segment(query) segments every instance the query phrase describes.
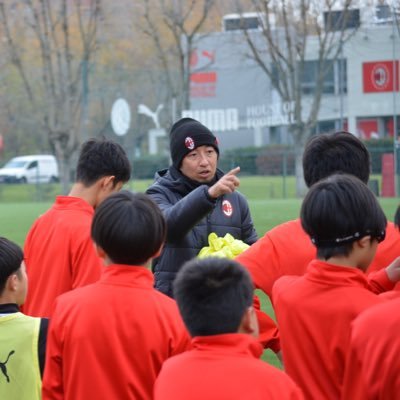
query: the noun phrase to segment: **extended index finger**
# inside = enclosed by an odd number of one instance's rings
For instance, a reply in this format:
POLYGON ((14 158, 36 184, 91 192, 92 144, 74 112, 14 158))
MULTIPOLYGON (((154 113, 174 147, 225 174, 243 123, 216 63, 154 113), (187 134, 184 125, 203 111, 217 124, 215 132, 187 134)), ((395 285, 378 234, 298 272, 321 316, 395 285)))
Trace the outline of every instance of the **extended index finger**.
POLYGON ((236 167, 232 169, 228 172, 227 171, 226 175, 235 175, 239 173, 240 171, 240 166, 236 167))

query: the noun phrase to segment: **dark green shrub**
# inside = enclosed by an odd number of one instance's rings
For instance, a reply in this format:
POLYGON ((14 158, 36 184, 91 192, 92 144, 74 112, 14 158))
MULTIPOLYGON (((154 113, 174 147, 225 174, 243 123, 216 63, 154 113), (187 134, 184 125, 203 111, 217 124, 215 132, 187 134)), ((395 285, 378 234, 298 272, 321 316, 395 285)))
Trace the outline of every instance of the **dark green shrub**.
POLYGON ((289 146, 281 145, 271 145, 266 147, 261 151, 256 160, 258 174, 263 175, 267 175, 271 176, 275 175, 293 175, 295 171, 295 157, 293 148, 289 146))
POLYGON ((380 174, 382 171, 382 155, 386 153, 393 153, 393 138, 386 138, 384 139, 375 139, 364 141, 365 144, 370 153, 371 157, 371 174, 380 174))
POLYGON ((167 168, 170 164, 168 156, 162 156, 158 155, 156 156, 146 156, 133 159, 133 171, 132 175, 133 179, 152 179, 157 171, 163 169, 167 168))
POLYGON ((262 150, 263 148, 249 147, 247 148, 232 149, 226 151, 221 154, 219 161, 219 168, 226 172, 235 167, 240 166, 242 175, 258 175, 256 160, 258 155, 262 150))

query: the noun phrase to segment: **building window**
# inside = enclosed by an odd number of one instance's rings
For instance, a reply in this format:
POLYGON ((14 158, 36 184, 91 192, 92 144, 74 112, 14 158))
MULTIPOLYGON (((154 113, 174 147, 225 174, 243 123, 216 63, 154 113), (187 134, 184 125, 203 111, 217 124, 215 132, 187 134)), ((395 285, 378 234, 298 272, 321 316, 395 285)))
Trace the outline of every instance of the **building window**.
POLYGON ((335 83, 336 81, 335 88, 335 94, 347 94, 347 60, 345 59, 338 59, 335 63, 335 78, 336 76, 335 83))
POLYGON ((324 121, 318 121, 316 125, 312 131, 312 135, 316 135, 320 134, 331 133, 337 131, 337 125, 335 120, 326 120, 324 121))
POLYGON ((270 144, 282 144, 281 131, 281 127, 275 126, 269 128, 270 136, 270 144))
MULTIPOLYGON (((347 64, 345 59, 339 59, 329 66, 325 73, 323 80, 322 94, 332 94, 347 93, 347 64)), ((318 76, 319 62, 315 60, 311 61, 305 61, 303 73, 301 79, 302 94, 313 94, 317 88, 316 76, 318 76)))

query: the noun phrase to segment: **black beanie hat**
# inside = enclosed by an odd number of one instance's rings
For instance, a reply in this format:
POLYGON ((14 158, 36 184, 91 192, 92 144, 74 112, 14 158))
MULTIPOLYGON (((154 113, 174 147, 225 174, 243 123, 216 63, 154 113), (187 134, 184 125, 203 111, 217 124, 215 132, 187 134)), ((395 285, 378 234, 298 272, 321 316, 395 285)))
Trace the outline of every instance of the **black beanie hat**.
POLYGON ((180 168, 182 160, 185 156, 196 148, 203 145, 213 146, 219 156, 218 140, 217 139, 210 130, 199 122, 191 118, 182 118, 173 125, 170 132, 170 151, 173 165, 178 169, 180 168))

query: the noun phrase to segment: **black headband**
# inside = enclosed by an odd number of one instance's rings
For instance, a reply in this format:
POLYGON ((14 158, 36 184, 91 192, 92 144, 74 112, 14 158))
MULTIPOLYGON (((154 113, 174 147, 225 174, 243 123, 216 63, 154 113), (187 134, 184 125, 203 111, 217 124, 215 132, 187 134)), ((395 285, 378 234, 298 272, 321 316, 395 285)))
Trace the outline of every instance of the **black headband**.
POLYGON ((354 242, 366 236, 370 236, 378 241, 378 243, 382 242, 385 238, 386 234, 386 230, 378 231, 365 230, 364 232, 355 232, 354 234, 343 237, 337 238, 317 239, 319 238, 311 237, 312 243, 317 246, 332 246, 345 244, 354 242))

